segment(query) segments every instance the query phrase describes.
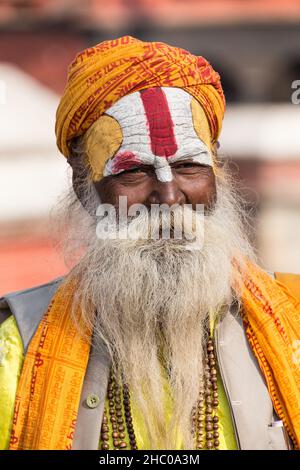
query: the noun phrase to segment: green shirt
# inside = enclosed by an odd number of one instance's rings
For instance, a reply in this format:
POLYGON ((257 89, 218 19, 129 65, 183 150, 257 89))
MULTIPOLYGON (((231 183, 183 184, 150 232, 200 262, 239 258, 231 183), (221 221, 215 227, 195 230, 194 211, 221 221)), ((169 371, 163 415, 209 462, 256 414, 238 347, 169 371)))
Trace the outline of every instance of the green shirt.
MULTIPOLYGON (((14 405, 18 384, 24 360, 24 354, 22 340, 14 317, 10 315, 0 326, 0 450, 8 449, 13 419, 14 405)), ((220 449, 227 450, 236 450, 237 446, 229 407, 222 382, 218 373, 218 381, 219 403, 218 413, 219 419, 220 449)), ((143 417, 135 403, 131 403, 133 424, 135 431, 137 443, 139 449, 148 449, 149 445, 147 441, 143 417)), ((164 399, 166 420, 169 420, 172 412, 172 403, 167 380, 165 380, 165 395, 164 399)), ((177 449, 182 449, 181 437, 179 435, 177 449)), ((112 437, 110 432, 109 448, 113 449, 112 437)), ((105 405, 108 411, 108 398, 106 398, 105 405)), ((129 442, 127 444, 129 450, 129 442)))

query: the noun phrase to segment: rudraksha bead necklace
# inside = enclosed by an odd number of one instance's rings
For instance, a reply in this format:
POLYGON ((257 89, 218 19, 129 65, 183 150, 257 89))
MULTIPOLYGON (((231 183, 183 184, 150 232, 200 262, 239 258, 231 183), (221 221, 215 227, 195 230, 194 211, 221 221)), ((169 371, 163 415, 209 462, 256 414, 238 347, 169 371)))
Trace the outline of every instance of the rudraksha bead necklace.
MULTIPOLYGON (((193 407, 191 419, 191 431, 194 438, 196 449, 218 450, 220 445, 219 436, 219 427, 218 406, 219 404, 216 361, 213 339, 209 337, 206 348, 206 352, 204 364, 204 380, 199 392, 199 398, 196 405, 193 407)), ((108 386, 108 399, 109 403, 108 418, 105 406, 101 430, 100 441, 100 446, 101 450, 109 450, 109 433, 111 433, 114 450, 124 450, 128 448, 126 441, 126 430, 127 432, 127 439, 131 450, 137 450, 138 448, 132 420, 129 387, 123 383, 122 389, 113 373, 111 371, 108 386), (122 400, 124 409, 124 417, 122 410, 122 400), (111 426, 111 431, 109 428, 109 419, 111 426)))

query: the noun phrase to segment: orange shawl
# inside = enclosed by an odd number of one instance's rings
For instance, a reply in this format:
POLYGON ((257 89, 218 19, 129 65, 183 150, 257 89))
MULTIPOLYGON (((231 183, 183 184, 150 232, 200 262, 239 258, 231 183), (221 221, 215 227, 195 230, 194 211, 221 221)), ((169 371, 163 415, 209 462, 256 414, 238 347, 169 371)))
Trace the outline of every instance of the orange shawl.
MULTIPOLYGON (((82 386, 89 356, 90 346, 89 336, 84 340, 77 331, 70 314, 72 298, 76 288, 74 283, 67 282, 61 285, 38 328, 28 348, 17 392, 10 449, 71 449, 82 386)), ((300 328, 300 304, 287 289, 256 266, 249 263, 247 274, 243 274, 236 264, 235 287, 242 290, 243 316, 247 337, 264 375, 274 407, 288 432, 296 448, 300 447, 300 354, 299 350, 300 328)))

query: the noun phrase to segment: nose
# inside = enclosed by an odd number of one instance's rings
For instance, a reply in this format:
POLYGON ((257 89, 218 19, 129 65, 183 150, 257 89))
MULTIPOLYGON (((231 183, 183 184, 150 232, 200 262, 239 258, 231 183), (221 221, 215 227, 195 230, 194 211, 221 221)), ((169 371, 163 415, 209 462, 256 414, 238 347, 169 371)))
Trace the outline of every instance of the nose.
POLYGON ((186 203, 186 196, 181 190, 178 184, 174 178, 171 182, 163 182, 157 181, 153 189, 149 195, 147 200, 148 204, 166 204, 170 206, 174 204, 182 205, 186 203))

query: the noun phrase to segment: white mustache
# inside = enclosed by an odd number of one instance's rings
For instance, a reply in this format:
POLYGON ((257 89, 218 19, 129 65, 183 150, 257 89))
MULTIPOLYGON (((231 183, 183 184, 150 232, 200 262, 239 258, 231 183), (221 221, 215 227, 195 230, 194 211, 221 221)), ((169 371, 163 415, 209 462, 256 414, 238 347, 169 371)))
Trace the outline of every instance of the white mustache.
MULTIPOLYGON (((101 216, 96 228, 97 237, 100 239, 131 239, 136 240, 140 239, 149 240, 169 239, 176 240, 181 240, 197 243, 198 249, 203 245, 204 233, 204 219, 203 210, 194 210, 190 207, 186 205, 173 208, 153 211, 145 207, 139 214, 126 216, 125 221, 123 218, 116 218, 115 209, 103 218, 101 216)), ((105 211, 108 205, 104 204, 105 211)), ((100 207, 98 212, 103 212, 100 207)))

